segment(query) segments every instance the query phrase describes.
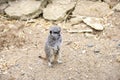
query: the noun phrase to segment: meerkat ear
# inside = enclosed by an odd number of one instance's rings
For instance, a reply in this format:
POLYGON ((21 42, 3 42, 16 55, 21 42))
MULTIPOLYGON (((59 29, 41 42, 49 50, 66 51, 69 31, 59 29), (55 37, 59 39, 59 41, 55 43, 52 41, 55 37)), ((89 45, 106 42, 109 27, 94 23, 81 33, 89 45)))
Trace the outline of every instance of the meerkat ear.
POLYGON ((52 31, 50 31, 50 34, 52 34, 52 31))

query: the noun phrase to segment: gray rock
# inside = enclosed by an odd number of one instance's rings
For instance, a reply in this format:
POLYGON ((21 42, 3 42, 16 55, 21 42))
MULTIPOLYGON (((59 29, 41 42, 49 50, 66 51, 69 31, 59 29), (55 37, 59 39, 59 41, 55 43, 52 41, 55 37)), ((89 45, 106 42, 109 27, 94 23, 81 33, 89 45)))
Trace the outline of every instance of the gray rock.
POLYGON ((70 19, 70 23, 73 25, 81 23, 83 20, 84 16, 76 16, 70 19))
POLYGON ((20 1, 12 2, 11 4, 7 9, 6 7, 5 12, 9 17, 17 19, 25 20, 37 17, 42 13, 43 4, 42 3, 44 2, 40 1, 28 0, 18 0, 20 1))
POLYGON ((63 20, 66 15, 66 13, 75 7, 75 2, 71 2, 70 0, 53 0, 52 4, 47 5, 47 6, 43 11, 43 17, 48 20, 63 20))
POLYGON ((77 5, 76 6, 74 12, 73 10, 73 15, 79 15, 84 16, 97 17, 104 17, 105 16, 111 11, 108 4, 103 2, 99 2, 87 1, 78 1, 77 5))

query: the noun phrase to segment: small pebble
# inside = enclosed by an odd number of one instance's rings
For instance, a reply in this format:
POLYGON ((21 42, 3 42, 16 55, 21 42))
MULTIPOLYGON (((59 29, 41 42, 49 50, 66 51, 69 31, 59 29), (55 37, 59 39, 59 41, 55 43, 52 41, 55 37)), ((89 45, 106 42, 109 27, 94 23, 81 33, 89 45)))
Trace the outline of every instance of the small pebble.
POLYGON ((24 74, 26 73, 21 73, 22 76, 26 75, 24 74))
POLYGON ((14 65, 18 67, 19 65, 20 64, 16 64, 14 65))
POLYGON ((118 47, 120 47, 120 43, 119 42, 118 47))
POLYGON ((69 41, 65 44, 68 45, 69 45, 73 42, 71 41, 69 41))
POLYGON ((82 53, 83 54, 87 52, 86 50, 82 50, 81 54, 82 53))
POLYGON ((115 47, 118 49, 120 48, 120 43, 115 47))
POLYGON ((115 42, 116 42, 120 41, 117 39, 112 40, 115 42))
POLYGON ((93 44, 87 44, 87 47, 93 47, 95 45, 93 44))
POLYGON ((95 49, 94 52, 95 53, 100 53, 100 50, 99 49, 95 49))

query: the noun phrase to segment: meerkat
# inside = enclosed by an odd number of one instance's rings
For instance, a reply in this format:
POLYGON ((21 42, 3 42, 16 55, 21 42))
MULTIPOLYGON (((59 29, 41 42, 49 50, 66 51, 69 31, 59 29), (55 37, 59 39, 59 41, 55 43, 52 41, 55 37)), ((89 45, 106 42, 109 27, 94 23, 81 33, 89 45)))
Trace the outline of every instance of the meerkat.
POLYGON ((46 58, 44 58, 40 56, 38 57, 41 58, 42 58, 48 61, 48 66, 50 67, 54 66, 51 64, 55 61, 59 62, 57 63, 62 63, 61 58, 60 48, 62 40, 61 33, 61 28, 58 26, 52 26, 49 31, 49 34, 45 44, 45 48, 44 51, 45 49, 46 58))

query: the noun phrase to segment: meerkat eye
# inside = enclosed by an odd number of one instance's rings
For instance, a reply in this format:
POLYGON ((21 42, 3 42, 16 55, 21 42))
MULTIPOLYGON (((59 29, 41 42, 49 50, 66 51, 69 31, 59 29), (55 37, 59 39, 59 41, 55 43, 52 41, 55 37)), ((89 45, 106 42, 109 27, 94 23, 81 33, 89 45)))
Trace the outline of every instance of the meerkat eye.
POLYGON ((52 31, 50 31, 50 34, 52 34, 52 31))

